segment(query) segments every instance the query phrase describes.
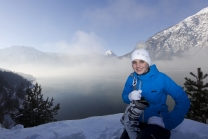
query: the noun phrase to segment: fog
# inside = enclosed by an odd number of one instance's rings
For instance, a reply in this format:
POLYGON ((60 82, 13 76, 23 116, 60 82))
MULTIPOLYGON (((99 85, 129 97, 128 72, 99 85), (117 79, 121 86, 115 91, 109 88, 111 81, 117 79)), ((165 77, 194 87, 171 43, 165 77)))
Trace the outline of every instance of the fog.
MULTIPOLYGON (((37 82, 42 88, 42 92, 45 97, 54 98, 55 104, 60 103, 61 108, 56 118, 60 120, 77 119, 100 115, 104 115, 124 112, 126 106, 123 102, 121 98, 121 94, 126 80, 132 71, 133 72, 130 59, 125 58, 121 59, 111 57, 111 58, 95 56, 85 57, 83 60, 77 60, 70 61, 68 65, 54 64, 56 65, 48 64, 31 64, 11 65, 0 63, 1 68, 4 68, 16 72, 21 72, 32 75, 35 78, 34 83, 37 82)), ((188 73, 192 72, 197 75, 197 68, 201 68, 204 73, 208 73, 208 66, 206 61, 208 56, 206 51, 197 51, 194 56, 186 55, 182 58, 173 58, 172 60, 162 61, 152 61, 152 63, 157 65, 157 67, 160 71, 165 73, 173 79, 178 85, 183 86, 186 77, 193 79, 195 79, 188 73)), ((174 107, 174 103, 169 97, 167 102, 170 110, 174 107)), ((204 82, 208 82, 207 78, 204 82)))

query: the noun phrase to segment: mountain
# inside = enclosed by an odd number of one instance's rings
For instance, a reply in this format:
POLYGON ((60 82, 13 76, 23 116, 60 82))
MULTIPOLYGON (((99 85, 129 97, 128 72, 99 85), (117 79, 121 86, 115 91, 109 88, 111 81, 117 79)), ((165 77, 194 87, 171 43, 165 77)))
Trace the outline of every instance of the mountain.
POLYGON ((3 48, 5 49, 0 49, 0 62, 3 63, 5 62, 13 64, 28 64, 32 62, 33 63, 52 63, 56 62, 56 63, 60 62, 60 56, 57 54, 49 53, 45 53, 35 49, 36 48, 31 47, 21 46, 11 46, 13 47, 3 48))
POLYGON ((117 57, 117 55, 113 52, 110 50, 109 50, 105 52, 104 56, 113 57, 117 57))
POLYGON ((24 78, 20 75, 7 70, 0 69, 0 124, 4 125, 5 127, 10 128, 14 126, 14 122, 12 119, 12 115, 14 114, 18 111, 19 107, 22 103, 22 101, 24 98, 24 92, 23 90, 28 87, 31 86, 32 83, 24 78))
MULTIPOLYGON (((148 39, 147 39, 146 43, 147 47, 146 48, 150 53, 152 58, 155 59, 170 59, 174 56, 183 56, 181 55, 188 52, 192 55, 195 54, 195 51, 204 50, 208 53, 208 37, 207 39, 208 33, 208 7, 203 9, 197 13, 193 15, 188 17, 177 24, 162 31, 157 33, 153 36, 148 39)), ((123 56, 122 56, 123 57, 130 57, 131 52, 123 56)))
MULTIPOLYGON (((0 73, 2 72, 7 73, 5 72, 13 73, 21 77, 22 79, 22 77, 27 80, 27 81, 32 82, 35 80, 35 77, 31 76, 33 75, 23 73, 21 72, 17 72, 15 73, 7 69, 0 68, 0 73)), ((1 75, 2 74, 0 74, 0 75, 1 75)))
POLYGON ((11 47, 0 49, 0 63, 3 68, 6 65, 22 65, 24 64, 40 66, 52 65, 57 67, 58 66, 63 65, 67 65, 69 66, 79 64, 90 60, 97 56, 98 55, 90 56, 80 55, 76 55, 65 53, 55 53, 43 52, 36 49, 32 47, 22 46, 11 46, 11 47))
POLYGON ((207 37, 208 35, 208 7, 203 9, 194 15, 191 16, 183 20, 179 23, 169 28, 158 33, 146 41, 147 45, 147 49, 155 53, 155 58, 158 59, 169 58, 172 56, 179 56, 184 52, 188 51, 189 49, 198 48, 202 49, 203 48, 207 48, 208 46, 208 41, 207 37))
POLYGON ((27 66, 31 65, 37 67, 50 67, 52 68, 60 66, 65 66, 70 67, 82 64, 88 63, 95 64, 99 64, 104 61, 107 62, 109 57, 113 58, 117 58, 118 57, 116 54, 109 50, 103 55, 101 54, 87 54, 83 55, 64 53, 55 53, 43 52, 36 49, 32 47, 22 46, 11 46, 13 47, 3 48, 5 49, 0 49, 0 68, 5 68, 9 69, 9 68, 12 64, 13 68, 14 66, 23 67, 23 65, 27 66))
MULTIPOLYGON (((4 82, 5 80, 5 84, 8 84, 11 88, 13 90, 17 89, 17 88, 20 84, 24 84, 26 86, 30 86, 31 84, 31 82, 30 81, 33 81, 34 79, 34 77, 32 78, 32 75, 24 74, 24 73, 19 74, 17 73, 12 72, 12 71, 0 69, 0 77, 4 82), (28 78, 27 80, 26 78, 22 76, 26 76, 27 75, 28 78), (29 81, 28 79, 32 79, 29 81)), ((3 86, 2 88, 4 88, 3 86)))

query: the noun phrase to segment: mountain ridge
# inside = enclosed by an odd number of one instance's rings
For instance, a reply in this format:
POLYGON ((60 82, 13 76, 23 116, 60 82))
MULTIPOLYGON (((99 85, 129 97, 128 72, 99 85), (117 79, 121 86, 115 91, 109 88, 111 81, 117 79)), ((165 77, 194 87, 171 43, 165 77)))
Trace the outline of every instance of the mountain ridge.
POLYGON ((201 10, 195 14, 186 18, 177 24, 164 30, 157 33, 146 41, 147 46, 147 50, 156 53, 155 58, 158 59, 170 58, 173 56, 181 56, 182 54, 190 49, 195 48, 199 48, 208 47, 208 38, 207 40, 208 32, 208 7, 201 10))

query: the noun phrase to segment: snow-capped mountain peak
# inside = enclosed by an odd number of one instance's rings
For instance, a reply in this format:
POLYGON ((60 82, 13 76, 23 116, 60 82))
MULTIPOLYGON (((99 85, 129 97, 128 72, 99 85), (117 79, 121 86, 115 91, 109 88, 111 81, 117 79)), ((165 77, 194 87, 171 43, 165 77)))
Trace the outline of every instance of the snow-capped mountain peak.
POLYGON ((208 7, 206 8, 205 8, 201 10, 197 13, 196 12, 196 16, 198 13, 200 15, 201 14, 208 13, 208 7))
POLYGON ((118 56, 110 50, 109 50, 107 51, 106 51, 104 55, 107 56, 118 56))
POLYGON ((152 37, 150 38, 146 41, 148 50, 153 52, 156 59, 168 59, 173 56, 179 56, 186 51, 194 48, 195 49, 208 48, 208 43, 207 39, 208 33, 208 8, 205 8, 193 15, 188 17, 177 24, 171 27, 156 34, 152 37))

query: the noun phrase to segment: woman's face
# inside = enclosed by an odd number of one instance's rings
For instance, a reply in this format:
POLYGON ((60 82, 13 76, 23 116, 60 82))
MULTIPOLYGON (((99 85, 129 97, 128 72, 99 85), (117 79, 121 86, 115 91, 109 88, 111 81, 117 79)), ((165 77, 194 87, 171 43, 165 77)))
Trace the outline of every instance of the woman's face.
POLYGON ((133 69, 136 73, 140 75, 146 73, 147 72, 149 67, 148 63, 143 60, 136 59, 132 61, 132 65, 133 69))

